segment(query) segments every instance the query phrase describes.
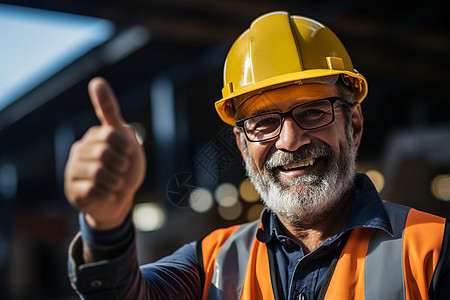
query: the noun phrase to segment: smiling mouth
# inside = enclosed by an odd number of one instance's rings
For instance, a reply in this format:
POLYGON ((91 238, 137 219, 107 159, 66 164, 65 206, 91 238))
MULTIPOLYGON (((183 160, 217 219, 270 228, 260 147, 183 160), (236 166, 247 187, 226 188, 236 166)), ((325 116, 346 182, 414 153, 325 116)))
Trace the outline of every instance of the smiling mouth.
POLYGON ((284 171, 289 171, 301 169, 309 166, 313 166, 316 163, 317 159, 318 158, 309 158, 302 160, 293 162, 280 166, 279 168, 284 171))

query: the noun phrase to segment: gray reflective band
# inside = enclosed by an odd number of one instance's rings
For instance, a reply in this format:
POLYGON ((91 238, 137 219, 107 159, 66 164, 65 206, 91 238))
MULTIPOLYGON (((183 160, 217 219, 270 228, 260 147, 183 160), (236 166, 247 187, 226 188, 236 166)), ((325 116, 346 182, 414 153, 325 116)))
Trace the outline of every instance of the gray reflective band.
POLYGON ((390 219, 394 234, 392 237, 384 231, 380 230, 372 230, 372 234, 365 262, 365 299, 369 300, 388 299, 405 300, 405 290, 403 268, 403 234, 407 218, 410 208, 387 202, 384 203, 390 219))
MULTIPOLYGON (((396 204, 385 202, 385 206, 389 216, 394 233, 392 237, 383 230, 372 230, 372 235, 370 240, 364 268, 365 284, 365 300, 371 300, 386 299, 405 300, 405 289, 403 269, 403 233, 410 208, 396 204)), ((251 251, 259 225, 259 221, 242 225, 230 236, 221 248, 217 256, 214 272, 207 300, 236 300, 240 299, 251 251)))
POLYGON ((252 246, 255 240, 257 230, 260 224, 259 220, 254 222, 242 225, 230 236, 221 248, 217 256, 216 261, 215 268, 210 288, 208 294, 208 300, 220 300, 218 299, 230 300, 239 299, 241 295, 247 270, 248 263, 252 246))

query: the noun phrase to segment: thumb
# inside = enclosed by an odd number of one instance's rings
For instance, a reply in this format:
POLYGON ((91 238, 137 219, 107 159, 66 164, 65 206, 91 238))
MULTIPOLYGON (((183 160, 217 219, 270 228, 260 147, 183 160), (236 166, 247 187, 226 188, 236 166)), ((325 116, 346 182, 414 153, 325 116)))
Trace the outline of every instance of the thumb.
POLYGON ((88 87, 88 92, 97 117, 102 125, 107 125, 115 127, 122 127, 124 123, 121 113, 120 108, 115 95, 110 85, 104 78, 100 77, 95 77, 89 82, 88 87))

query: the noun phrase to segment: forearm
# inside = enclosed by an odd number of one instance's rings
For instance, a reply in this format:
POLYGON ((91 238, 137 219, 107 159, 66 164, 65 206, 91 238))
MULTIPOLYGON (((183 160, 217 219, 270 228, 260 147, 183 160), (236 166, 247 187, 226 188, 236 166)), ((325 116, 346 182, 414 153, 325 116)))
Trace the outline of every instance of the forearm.
POLYGON ((97 245, 94 252, 85 240, 82 239, 80 234, 75 238, 70 248, 69 259, 69 273, 72 285, 82 299, 151 299, 145 294, 147 289, 145 280, 139 268, 136 248, 133 231, 130 241, 126 245, 122 245, 116 249, 111 248, 104 251, 98 249, 106 247, 103 245, 97 245))
POLYGON ((131 221, 131 216, 129 215, 121 225, 114 229, 106 231, 98 231, 90 228, 85 219, 84 214, 80 213, 79 218, 80 229, 82 237, 82 251, 83 263, 90 263, 103 260, 110 259, 120 256, 133 243, 135 231, 131 221))
MULTIPOLYGON (((135 238, 135 231, 130 219, 126 219, 129 224, 124 224, 114 232, 103 232, 100 237, 96 236, 99 232, 84 232, 85 240, 81 238, 81 234, 74 240, 70 248, 69 269, 72 285, 80 295, 81 299, 199 299, 201 295, 201 286, 198 265, 196 259, 195 243, 185 245, 171 255, 155 263, 149 264, 139 268, 135 238), (118 233, 116 241, 112 238, 118 233), (119 247, 109 247, 115 245, 119 247)), ((88 231, 80 218, 81 231, 88 231)))

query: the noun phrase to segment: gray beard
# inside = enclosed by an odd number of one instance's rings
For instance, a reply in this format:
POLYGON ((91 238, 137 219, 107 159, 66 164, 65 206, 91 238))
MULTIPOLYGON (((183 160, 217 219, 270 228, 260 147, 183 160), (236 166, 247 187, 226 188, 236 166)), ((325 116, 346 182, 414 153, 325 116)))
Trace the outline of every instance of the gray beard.
POLYGON ((347 131, 347 144, 343 145, 339 158, 326 143, 319 143, 303 146, 294 152, 276 151, 266 161, 264 171, 258 172, 250 160, 247 149, 245 167, 249 178, 259 193, 265 205, 276 214, 283 217, 292 224, 309 224, 319 222, 328 216, 336 206, 345 193, 352 187, 356 166, 356 154, 351 134, 347 131), (305 174, 282 182, 272 173, 276 167, 310 157, 319 157, 325 161, 325 167, 318 170, 316 174, 305 174))

